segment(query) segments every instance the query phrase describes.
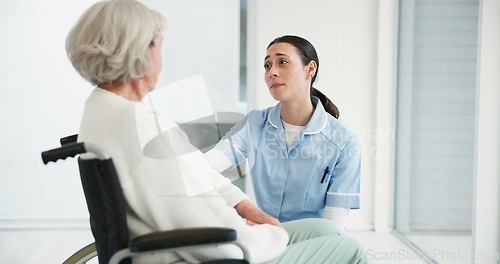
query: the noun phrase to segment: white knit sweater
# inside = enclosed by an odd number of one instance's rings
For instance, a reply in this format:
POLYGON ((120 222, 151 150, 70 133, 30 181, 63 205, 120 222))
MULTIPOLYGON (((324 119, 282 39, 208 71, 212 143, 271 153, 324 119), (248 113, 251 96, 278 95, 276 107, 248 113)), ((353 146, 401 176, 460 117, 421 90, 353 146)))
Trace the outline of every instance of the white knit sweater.
MULTIPOLYGON (((226 227, 235 229, 239 240, 248 248, 253 263, 264 262, 277 256, 284 251, 288 242, 288 236, 285 230, 268 224, 253 226, 248 226, 233 207, 247 197, 226 178, 214 171, 209 165, 201 152, 190 148, 186 141, 185 135, 180 132, 177 125, 167 119, 155 115, 141 102, 132 102, 115 94, 97 87, 87 100, 79 134, 78 141, 93 143, 105 149, 114 161, 128 206, 127 217, 131 237, 156 231, 195 227, 226 227), (151 145, 146 145, 162 131, 160 143, 153 144, 154 150, 150 150, 151 145)), ((149 256, 139 262, 153 262, 162 261, 173 262, 180 261, 195 262, 207 260, 222 256, 234 258, 240 258, 243 254, 233 244, 205 250, 186 252, 167 253, 160 256, 149 256)))

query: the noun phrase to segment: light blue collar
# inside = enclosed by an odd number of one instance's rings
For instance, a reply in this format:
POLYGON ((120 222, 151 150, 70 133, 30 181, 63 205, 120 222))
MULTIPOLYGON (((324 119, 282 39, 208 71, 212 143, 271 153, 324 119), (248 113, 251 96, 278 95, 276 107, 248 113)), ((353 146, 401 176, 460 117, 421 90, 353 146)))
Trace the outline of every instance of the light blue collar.
MULTIPOLYGON (((315 109, 313 115, 306 126, 303 131, 304 134, 315 134, 319 133, 326 127, 328 118, 327 116, 328 114, 325 110, 320 101, 317 97, 311 95, 311 100, 315 109)), ((275 128, 282 127, 280 112, 280 102, 269 112, 268 118, 268 122, 275 128)))

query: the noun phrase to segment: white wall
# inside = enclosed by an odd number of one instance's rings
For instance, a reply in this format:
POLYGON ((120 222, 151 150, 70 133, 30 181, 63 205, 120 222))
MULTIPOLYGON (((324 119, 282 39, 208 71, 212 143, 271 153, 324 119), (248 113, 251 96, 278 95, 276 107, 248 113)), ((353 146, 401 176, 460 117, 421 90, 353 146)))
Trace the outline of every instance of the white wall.
POLYGON ((0 1, 0 30, 2 37, 0 56, 1 60, 0 73, 2 84, 0 91, 0 124, 1 128, 0 147, 0 220, 2 224, 13 223, 58 219, 86 218, 86 208, 75 161, 44 167, 40 157, 40 151, 57 146, 59 137, 77 132, 82 111, 84 98, 88 96, 91 89, 74 71, 66 57, 64 44, 65 36, 81 11, 90 5, 92 1, 69 2, 65 1, 24 1, 20 2, 8 1, 0 1), (54 12, 54 10, 65 10, 65 12, 54 12))
POLYGON ((363 150, 361 190, 361 209, 352 212, 349 229, 374 229, 375 209, 380 207, 382 213, 377 217, 378 229, 388 229, 393 223, 388 209, 392 206, 388 194, 392 194, 392 168, 375 166, 381 155, 387 159, 381 162, 385 164, 391 158, 391 136, 393 135, 392 110, 394 90, 393 81, 394 46, 395 22, 395 1, 380 1, 381 10, 385 16, 380 22, 385 28, 379 31, 379 1, 365 0, 341 1, 342 0, 302 1, 274 0, 249 1, 248 72, 248 101, 249 109, 258 108, 265 108, 276 103, 269 93, 264 81, 263 61, 268 43, 278 36, 289 34, 302 36, 307 39, 316 47, 320 61, 319 76, 315 86, 329 97, 340 109, 342 121, 360 134, 363 150), (380 173, 380 197, 375 208, 375 171, 380 173), (389 140, 381 144, 374 140, 381 135, 389 135, 389 140), (378 60, 379 51, 387 57, 378 60), (377 66, 386 67, 381 72, 377 72, 377 66), (379 154, 380 147, 387 151, 379 154), (377 112, 384 116, 377 118, 377 112), (379 34, 383 39, 379 41, 379 34))
MULTIPOLYGON (((76 73, 66 56, 65 39, 70 29, 83 12, 97 0, 86 0, 72 1, 56 0, 40 1, 28 0, 24 1, 0 1, 0 32, 2 39, 0 46, 0 78, 2 82, 0 92, 0 227, 53 226, 88 224, 88 217, 75 159, 44 166, 40 157, 40 152, 58 146, 60 137, 77 133, 85 99, 93 88, 76 73)), ((164 69, 160 77, 160 86, 182 78, 198 74, 203 74, 215 111, 245 111, 238 102, 239 70, 239 2, 231 0, 177 0, 163 1, 145 0, 146 4, 164 14, 168 21, 164 44, 164 69)), ((182 91, 176 91, 176 95, 183 99, 189 100, 183 96, 182 91)))
POLYGON ((478 82, 476 110, 476 151, 475 182, 474 186, 475 192, 473 228, 473 242, 472 250, 476 255, 475 263, 498 263, 500 254, 500 124, 500 77, 498 73, 500 66, 500 31, 498 25, 500 25, 500 0, 482 0, 480 4, 480 21, 479 26, 480 30, 478 56, 478 82))

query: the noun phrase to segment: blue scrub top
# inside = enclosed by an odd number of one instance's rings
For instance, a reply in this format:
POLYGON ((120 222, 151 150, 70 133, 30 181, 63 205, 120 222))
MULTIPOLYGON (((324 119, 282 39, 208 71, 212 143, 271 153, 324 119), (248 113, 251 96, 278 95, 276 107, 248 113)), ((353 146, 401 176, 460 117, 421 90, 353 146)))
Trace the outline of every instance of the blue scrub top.
POLYGON ((280 115, 280 104, 264 110, 255 110, 251 112, 239 123, 229 131, 216 147, 233 163, 233 168, 247 158, 254 187, 257 205, 265 212, 277 218, 282 222, 304 218, 322 218, 324 206, 359 209, 359 195, 361 154, 358 137, 343 124, 325 111, 319 99, 312 97, 315 110, 308 124, 287 149, 285 135, 280 115))

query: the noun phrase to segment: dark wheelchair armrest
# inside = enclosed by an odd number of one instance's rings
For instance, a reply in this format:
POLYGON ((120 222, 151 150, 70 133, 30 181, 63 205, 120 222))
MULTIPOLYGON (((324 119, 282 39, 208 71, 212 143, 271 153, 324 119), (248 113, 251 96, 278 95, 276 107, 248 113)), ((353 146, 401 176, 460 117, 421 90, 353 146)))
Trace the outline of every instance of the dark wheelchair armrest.
POLYGON ((130 240, 128 249, 123 249, 115 253, 111 258, 110 263, 118 263, 123 259, 140 254, 146 254, 154 252, 159 252, 183 250, 189 249, 200 248, 212 245, 225 244, 235 244, 242 250, 244 259, 221 259, 202 262, 208 264, 246 264, 250 263, 250 255, 244 245, 237 240, 236 230, 225 228, 189 228, 187 229, 181 229, 159 232, 152 233, 140 236, 130 240))
POLYGON ((133 238, 129 243, 129 251, 136 253, 146 251, 157 250, 181 247, 194 246, 207 244, 224 243, 230 242, 236 240, 236 230, 225 228, 190 228, 188 229, 181 229, 159 232, 152 233, 133 238))

